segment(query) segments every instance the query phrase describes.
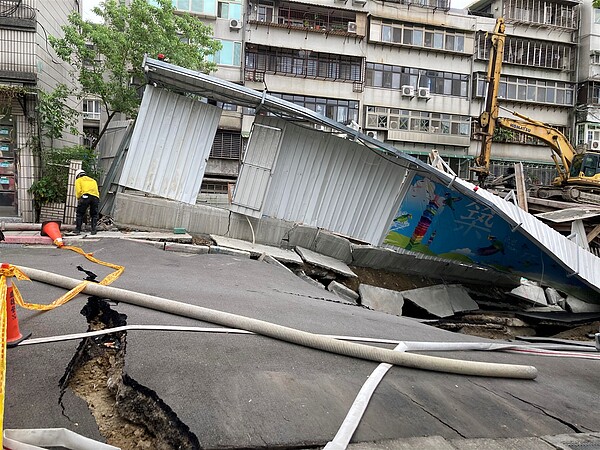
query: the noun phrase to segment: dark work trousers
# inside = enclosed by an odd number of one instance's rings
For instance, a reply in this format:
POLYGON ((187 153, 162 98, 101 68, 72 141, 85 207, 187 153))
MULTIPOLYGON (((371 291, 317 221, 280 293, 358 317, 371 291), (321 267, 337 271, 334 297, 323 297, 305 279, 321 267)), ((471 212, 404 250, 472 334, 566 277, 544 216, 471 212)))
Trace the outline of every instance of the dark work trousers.
POLYGON ((90 213, 91 225, 91 229, 94 233, 96 231, 98 219, 99 198, 88 194, 84 194, 78 201, 76 212, 76 227, 77 231, 81 231, 82 226, 84 217, 86 212, 89 206, 90 213))

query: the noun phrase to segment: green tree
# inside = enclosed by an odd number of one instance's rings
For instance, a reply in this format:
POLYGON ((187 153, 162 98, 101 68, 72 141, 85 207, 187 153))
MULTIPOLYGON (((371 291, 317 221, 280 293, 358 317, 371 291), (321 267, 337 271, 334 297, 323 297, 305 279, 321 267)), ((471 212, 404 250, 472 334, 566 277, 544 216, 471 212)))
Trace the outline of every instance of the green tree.
POLYGON ((161 54, 165 55, 172 64, 207 73, 215 69, 215 64, 206 60, 207 56, 215 54, 220 48, 220 43, 212 38, 212 29, 189 14, 176 12, 170 0, 153 0, 157 6, 150 5, 148 0, 133 0, 128 7, 115 0, 106 0, 92 11, 102 19, 102 23, 85 22, 78 13, 72 13, 68 19, 68 24, 62 27, 64 34, 63 38, 49 37, 50 43, 60 58, 72 66, 71 76, 81 88, 78 98, 91 97, 99 98, 108 115, 108 119, 93 146, 95 146, 106 130, 116 113, 122 113, 135 118, 140 102, 138 90, 144 79, 142 64, 145 53, 154 58, 161 54))

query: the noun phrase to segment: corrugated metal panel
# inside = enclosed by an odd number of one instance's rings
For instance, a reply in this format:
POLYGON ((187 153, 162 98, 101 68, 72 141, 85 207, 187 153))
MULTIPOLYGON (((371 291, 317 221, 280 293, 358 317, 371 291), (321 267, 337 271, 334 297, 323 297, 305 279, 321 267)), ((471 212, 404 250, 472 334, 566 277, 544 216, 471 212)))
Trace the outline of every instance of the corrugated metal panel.
POLYGON ((253 217, 259 218, 262 213, 264 199, 269 185, 272 169, 276 159, 280 143, 282 132, 281 128, 255 123, 252 133, 252 150, 246 152, 237 181, 232 204, 237 212, 242 212, 253 217))
POLYGON ((211 145, 218 126, 221 109, 175 93, 148 85, 143 98, 119 184, 134 189, 179 201, 194 204, 199 191, 211 145))
POLYGON ((100 188, 104 183, 104 181, 109 171, 120 144, 127 132, 128 126, 133 126, 133 122, 129 119, 124 121, 111 121, 106 131, 98 143, 96 150, 99 156, 98 159, 98 167, 101 173, 102 179, 98 181, 100 188))
POLYGON ((359 144, 295 125, 273 117, 258 117, 247 148, 231 210, 248 214, 247 210, 235 207, 236 204, 251 204, 257 212, 262 199, 262 189, 268 187, 262 214, 267 216, 323 228, 373 243, 377 241, 388 222, 393 208, 398 202, 407 171, 398 161, 387 160, 382 154, 359 144), (262 152, 266 148, 273 149, 276 142, 280 147, 269 186, 266 177, 267 170, 245 170, 248 158, 256 164, 268 165, 269 157, 262 152), (280 144, 276 133, 268 134, 261 130, 271 130, 285 129, 280 144))

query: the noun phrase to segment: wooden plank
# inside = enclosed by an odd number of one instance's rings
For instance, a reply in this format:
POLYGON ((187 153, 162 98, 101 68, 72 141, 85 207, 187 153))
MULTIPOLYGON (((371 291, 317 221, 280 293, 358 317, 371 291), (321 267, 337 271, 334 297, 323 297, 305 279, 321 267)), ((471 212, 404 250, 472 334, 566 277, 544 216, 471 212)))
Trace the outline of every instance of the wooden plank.
POLYGON ((587 235, 587 239, 588 243, 589 243, 597 237, 600 233, 600 224, 597 224, 587 235))
POLYGON ((517 198, 517 203, 524 211, 528 212, 527 193, 526 185, 523 170, 523 166, 521 162, 514 164, 515 174, 515 179, 517 198))

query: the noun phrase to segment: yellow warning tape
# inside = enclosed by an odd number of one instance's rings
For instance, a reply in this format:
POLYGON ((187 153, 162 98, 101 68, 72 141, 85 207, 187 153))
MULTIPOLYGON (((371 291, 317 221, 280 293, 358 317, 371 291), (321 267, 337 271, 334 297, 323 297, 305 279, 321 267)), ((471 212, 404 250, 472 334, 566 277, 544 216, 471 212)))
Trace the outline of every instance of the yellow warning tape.
MULTIPOLYGON (((5 392, 6 362, 7 334, 7 278, 14 278, 21 280, 30 280, 28 276, 15 266, 8 264, 8 267, 0 268, 0 321, 2 341, 0 347, 0 448, 2 448, 5 392)), ((12 285, 15 303, 25 308, 32 310, 45 311, 53 309, 66 303, 83 291, 90 281, 82 281, 81 283, 51 303, 46 305, 29 303, 24 301, 16 285, 12 285)), ((104 285, 108 285, 115 281, 124 271, 124 266, 121 266, 105 262, 93 257, 93 254, 84 252, 81 248, 73 246, 62 246, 61 248, 68 249, 80 254, 90 261, 105 266, 115 269, 115 271, 106 276, 99 284, 104 285)))

